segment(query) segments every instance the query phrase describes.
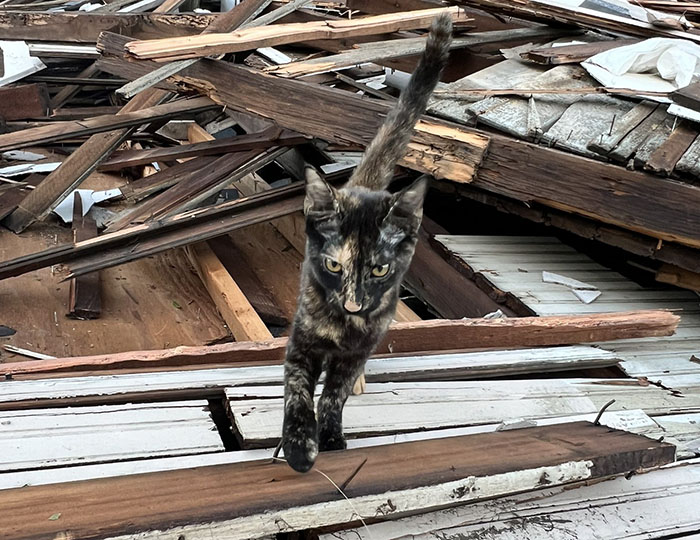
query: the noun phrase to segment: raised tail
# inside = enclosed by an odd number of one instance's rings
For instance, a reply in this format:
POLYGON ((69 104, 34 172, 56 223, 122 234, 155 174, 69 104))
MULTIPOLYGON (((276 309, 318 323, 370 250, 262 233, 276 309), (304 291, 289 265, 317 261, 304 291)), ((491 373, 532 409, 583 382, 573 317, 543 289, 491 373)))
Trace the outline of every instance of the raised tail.
POLYGON ((354 172, 348 184, 354 186, 361 186, 374 190, 386 189, 391 181, 397 162, 405 153, 406 147, 410 140, 416 123, 425 110, 430 96, 439 80, 443 69, 447 62, 452 36, 452 22, 450 14, 441 14, 433 20, 427 40, 425 49, 417 66, 395 107, 391 110, 382 126, 366 150, 362 160, 354 172))

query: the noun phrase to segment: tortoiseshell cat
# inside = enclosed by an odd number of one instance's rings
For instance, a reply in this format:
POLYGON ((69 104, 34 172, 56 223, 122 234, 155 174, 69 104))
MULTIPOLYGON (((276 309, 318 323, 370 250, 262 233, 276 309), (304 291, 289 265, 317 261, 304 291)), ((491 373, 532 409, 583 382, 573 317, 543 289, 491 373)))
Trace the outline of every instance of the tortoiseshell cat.
POLYGON ((282 444, 286 461, 295 471, 306 472, 312 467, 319 451, 342 449, 346 446, 342 428, 343 407, 357 377, 362 373, 366 361, 384 335, 395 313, 401 281, 412 259, 422 216, 423 199, 427 188, 427 177, 422 177, 402 191, 392 194, 386 191, 398 161, 404 153, 415 124, 421 115, 447 61, 452 31, 451 18, 446 15, 434 19, 420 62, 395 107, 388 115, 348 183, 341 190, 331 187, 312 169, 308 168, 305 205, 307 239, 305 260, 303 264, 299 302, 286 352, 285 369, 285 409, 282 444), (326 373, 324 388, 318 403, 318 424, 314 410, 314 390, 322 370, 326 373))

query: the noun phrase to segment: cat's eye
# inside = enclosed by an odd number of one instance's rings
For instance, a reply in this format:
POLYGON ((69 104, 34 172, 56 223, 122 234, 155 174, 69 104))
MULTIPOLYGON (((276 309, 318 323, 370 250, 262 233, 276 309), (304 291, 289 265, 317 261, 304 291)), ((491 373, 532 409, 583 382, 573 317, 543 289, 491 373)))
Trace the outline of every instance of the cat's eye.
POLYGON ((340 263, 332 259, 326 257, 325 262, 325 266, 327 270, 333 273, 339 273, 342 269, 342 267, 340 263))
POLYGON ((377 265, 373 267, 372 271, 372 275, 375 277, 382 277, 386 276, 389 270, 389 264, 386 264, 382 265, 377 265))

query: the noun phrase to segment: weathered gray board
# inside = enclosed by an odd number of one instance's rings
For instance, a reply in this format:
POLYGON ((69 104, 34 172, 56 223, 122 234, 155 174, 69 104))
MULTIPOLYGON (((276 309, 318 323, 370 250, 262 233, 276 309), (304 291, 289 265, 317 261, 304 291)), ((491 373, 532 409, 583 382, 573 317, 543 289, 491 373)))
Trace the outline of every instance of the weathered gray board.
MULTIPOLYGON (((0 381, 0 405, 27 402, 98 397, 136 396, 156 393, 199 390, 211 392, 235 385, 270 384, 280 384, 283 379, 282 365, 254 367, 226 368, 99 376, 70 377, 40 380, 21 380, 0 381)), ((376 359, 370 360, 366 367, 368 381, 403 380, 427 380, 456 378, 472 378, 492 375, 497 372, 503 374, 517 374, 547 371, 558 371, 615 365, 620 360, 617 356, 605 350, 588 346, 561 347, 432 355, 376 359)))
MULTIPOLYGON (((545 379, 510 381, 466 381, 419 383, 370 383, 363 395, 350 397, 343 411, 344 432, 352 437, 497 423, 516 418, 531 419, 594 413, 612 399, 616 400, 610 410, 642 409, 649 415, 700 412, 700 394, 676 396, 671 392, 655 386, 643 386, 632 380, 545 379)), ((283 416, 283 388, 279 386, 231 387, 226 392, 237 432, 245 448, 274 446, 279 439, 283 416)))
POLYGON ((61 466, 216 452, 225 450, 209 411, 207 401, 196 401, 143 404, 110 405, 94 407, 43 409, 27 411, 0 411, 0 468, 2 472, 61 466))
POLYGON ((525 539, 572 540, 617 540, 623 538, 629 540, 680 538, 686 540, 700 537, 700 459, 661 468, 647 473, 576 488, 556 488, 461 506, 441 511, 422 514, 394 521, 375 524, 321 535, 318 540, 433 540, 521 540, 525 539))

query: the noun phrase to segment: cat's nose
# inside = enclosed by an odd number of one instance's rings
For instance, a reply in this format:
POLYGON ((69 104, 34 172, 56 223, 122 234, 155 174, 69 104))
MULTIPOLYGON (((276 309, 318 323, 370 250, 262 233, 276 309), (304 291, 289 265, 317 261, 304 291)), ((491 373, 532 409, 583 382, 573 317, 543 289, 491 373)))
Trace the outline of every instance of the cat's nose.
POLYGON ((355 313, 361 310, 362 306, 351 300, 346 300, 344 304, 344 307, 348 312, 355 313))

